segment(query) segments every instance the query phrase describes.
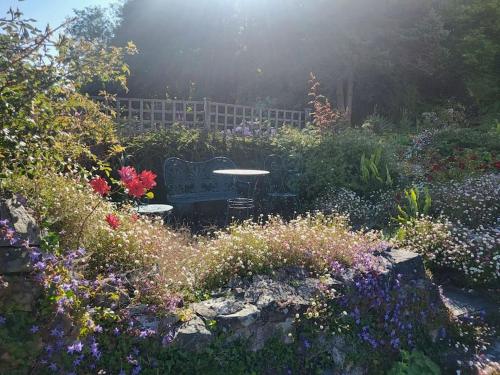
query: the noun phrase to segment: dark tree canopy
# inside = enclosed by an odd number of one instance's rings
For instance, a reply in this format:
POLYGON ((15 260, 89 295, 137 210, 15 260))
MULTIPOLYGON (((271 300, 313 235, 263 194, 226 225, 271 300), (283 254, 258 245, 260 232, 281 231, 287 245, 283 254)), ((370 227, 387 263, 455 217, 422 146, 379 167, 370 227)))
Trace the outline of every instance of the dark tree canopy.
MULTIPOLYGON (((258 102, 269 105, 302 108, 307 105, 307 80, 310 72, 315 72, 322 84, 322 89, 339 109, 353 114, 355 120, 377 110, 397 117, 403 108, 413 112, 424 104, 452 97, 462 99, 474 91, 472 83, 486 85, 499 76, 495 63, 498 59, 498 19, 499 6, 495 0, 482 2, 478 0, 334 0, 127 0, 121 9, 113 43, 120 44, 133 40, 140 52, 127 60, 131 67, 130 95, 140 97, 205 97, 219 101, 250 104, 258 102), (487 21, 486 27, 480 26, 483 12, 487 21), (478 61, 487 59, 487 66, 479 66, 478 61), (463 74, 464 67, 470 68, 468 77, 463 74), (466 54, 457 50, 465 48, 471 50, 466 54)), ((475 93, 477 101, 485 97, 475 93)), ((490 87, 491 94, 496 94, 496 90, 490 87)))

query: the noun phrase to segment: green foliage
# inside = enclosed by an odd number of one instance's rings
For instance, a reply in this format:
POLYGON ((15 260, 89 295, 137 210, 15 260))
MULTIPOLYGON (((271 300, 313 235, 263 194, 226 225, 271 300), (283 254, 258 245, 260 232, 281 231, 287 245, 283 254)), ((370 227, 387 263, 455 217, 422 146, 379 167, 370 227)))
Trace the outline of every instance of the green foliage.
POLYGON ((423 197, 418 188, 412 188, 404 191, 404 205, 403 207, 399 205, 397 207, 399 214, 397 217, 397 221, 402 224, 407 223, 418 218, 418 217, 427 215, 430 211, 432 200, 428 188, 425 187, 423 197))
POLYGON ((34 27, 30 20, 25 20, 20 12, 10 11, 9 17, 0 19, 1 34, 0 39, 0 129, 0 168, 4 177, 14 174, 34 175, 48 170, 65 171, 78 169, 83 164, 97 163, 99 157, 107 155, 107 146, 116 142, 112 118, 102 113, 101 107, 79 92, 83 86, 97 79, 103 83, 118 82, 125 86, 128 70, 122 59, 126 53, 134 53, 135 47, 131 44, 124 48, 111 47, 107 48, 97 43, 69 39, 63 35, 56 38, 56 30, 41 31, 34 27))
POLYGON ((380 165, 382 150, 379 146, 375 151, 369 158, 366 158, 365 153, 362 154, 360 162, 361 176, 364 183, 372 185, 377 182, 382 185, 391 186, 393 182, 387 165, 385 166, 385 170, 386 176, 384 180, 380 174, 380 165))
POLYGON ((393 366, 388 373, 388 375, 441 375, 441 371, 436 363, 435 363, 428 357, 423 353, 417 350, 415 350, 410 353, 403 351, 402 354, 402 360, 393 366))

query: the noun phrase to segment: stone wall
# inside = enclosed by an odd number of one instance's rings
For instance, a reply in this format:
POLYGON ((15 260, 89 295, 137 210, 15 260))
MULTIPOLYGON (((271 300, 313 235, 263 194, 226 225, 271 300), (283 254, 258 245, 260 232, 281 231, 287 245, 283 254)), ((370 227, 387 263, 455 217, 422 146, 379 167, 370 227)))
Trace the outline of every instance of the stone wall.
POLYGON ((2 275, 3 283, 0 287, 0 306, 7 307, 12 310, 27 311, 32 311, 33 307, 40 292, 39 286, 35 283, 30 274, 31 270, 29 254, 27 246, 39 246, 41 234, 40 229, 35 220, 27 208, 23 205, 21 201, 15 198, 5 199, 0 201, 0 219, 8 221, 9 225, 16 231, 16 241, 0 238, 0 277, 2 275))

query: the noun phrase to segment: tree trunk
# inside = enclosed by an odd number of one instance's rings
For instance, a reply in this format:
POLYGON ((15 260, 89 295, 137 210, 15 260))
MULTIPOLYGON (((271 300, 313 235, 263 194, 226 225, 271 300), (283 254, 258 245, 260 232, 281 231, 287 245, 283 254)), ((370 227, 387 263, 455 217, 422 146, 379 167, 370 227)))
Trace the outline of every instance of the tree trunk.
POLYGON ((344 89, 344 81, 343 77, 339 77, 338 79, 337 77, 336 89, 337 109, 342 113, 346 112, 345 111, 344 89))
POLYGON ((354 81, 353 74, 352 70, 350 70, 347 77, 347 92, 346 97, 347 95, 346 108, 346 120, 349 125, 351 124, 352 116, 352 107, 353 95, 354 81))

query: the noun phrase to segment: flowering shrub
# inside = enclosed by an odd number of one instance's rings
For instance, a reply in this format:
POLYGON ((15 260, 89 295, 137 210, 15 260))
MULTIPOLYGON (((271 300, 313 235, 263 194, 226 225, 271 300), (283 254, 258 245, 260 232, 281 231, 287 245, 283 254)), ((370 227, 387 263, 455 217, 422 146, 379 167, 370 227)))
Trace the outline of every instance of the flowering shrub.
POLYGON ((396 239, 396 244, 410 249, 423 255, 432 266, 450 269, 460 272, 470 283, 495 285, 500 278, 500 242, 499 238, 500 228, 496 226, 485 227, 481 226, 474 229, 470 229, 460 223, 453 223, 446 219, 434 220, 427 217, 422 217, 417 220, 402 226, 398 232, 396 239))
POLYGON ((481 225, 485 226, 489 226, 497 223, 500 216, 500 174, 486 174, 481 176, 468 178, 463 181, 454 181, 441 183, 437 183, 430 185, 430 194, 432 198, 432 208, 433 214, 437 216, 442 215, 448 218, 452 221, 461 223, 471 228, 475 228, 481 225))
POLYGON ((278 218, 272 218, 267 224, 261 225, 249 222, 242 225, 231 227, 228 232, 219 232, 214 240, 203 240, 198 244, 200 257, 196 259, 196 273, 197 283, 203 287, 210 288, 222 285, 235 276, 246 276, 254 274, 270 273, 275 269, 287 266, 301 266, 318 275, 328 272, 328 267, 332 261, 337 261, 344 265, 351 265, 357 257, 363 254, 370 256, 374 251, 384 249, 386 245, 380 238, 378 233, 372 232, 363 233, 351 231, 344 217, 327 217, 320 214, 311 216, 299 217, 287 224, 278 218))
MULTIPOLYGON (((170 267, 164 267, 152 273, 153 284, 158 283, 158 288, 151 287, 152 292, 160 294, 165 290, 167 284, 185 284, 186 278, 182 270, 185 264, 184 257, 190 256, 191 250, 184 235, 169 229, 160 221, 138 216, 130 206, 124 205, 120 209, 94 191, 91 185, 84 180, 79 180, 74 177, 50 174, 34 179, 20 177, 12 180, 13 188, 27 198, 28 205, 33 208, 40 222, 44 223, 54 232, 58 234, 61 249, 73 249, 81 247, 87 249, 86 262, 86 272, 95 275, 105 272, 136 272, 136 277, 147 279, 152 276, 142 271, 150 268, 159 263, 168 263, 170 267)), ((99 186, 105 186, 99 178, 91 180, 100 181, 99 186)), ((109 191, 104 187, 101 192, 109 191)))
POLYGON ((336 188, 329 191, 315 202, 315 208, 325 213, 343 215, 347 216, 351 225, 358 227, 381 228, 386 226, 395 210, 394 192, 386 190, 372 193, 365 197, 345 188, 336 188))

